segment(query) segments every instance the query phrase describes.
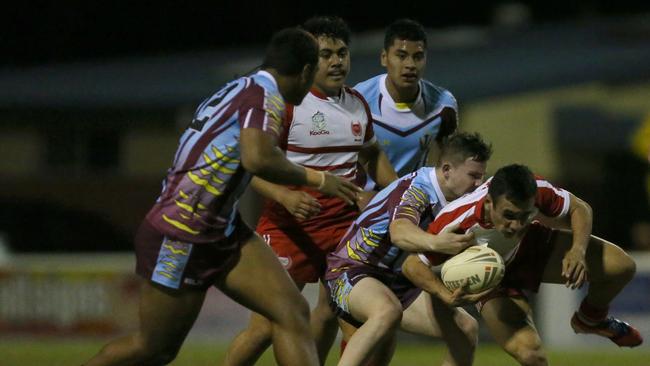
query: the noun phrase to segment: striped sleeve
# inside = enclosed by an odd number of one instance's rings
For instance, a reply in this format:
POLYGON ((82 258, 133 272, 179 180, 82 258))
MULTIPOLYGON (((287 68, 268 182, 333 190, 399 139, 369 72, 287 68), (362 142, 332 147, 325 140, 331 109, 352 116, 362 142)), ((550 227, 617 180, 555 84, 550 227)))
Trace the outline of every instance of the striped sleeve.
POLYGON ((402 194, 400 199, 393 211, 392 220, 402 219, 406 219, 412 222, 413 224, 418 225, 420 221, 422 213, 425 211, 429 202, 429 197, 426 191, 416 185, 411 184, 402 194))
POLYGON ((258 85, 253 84, 242 92, 242 102, 239 107, 239 120, 241 128, 257 128, 272 135, 277 138, 281 137, 285 114, 285 105, 283 100, 278 96, 272 93, 266 93, 265 89, 258 85))

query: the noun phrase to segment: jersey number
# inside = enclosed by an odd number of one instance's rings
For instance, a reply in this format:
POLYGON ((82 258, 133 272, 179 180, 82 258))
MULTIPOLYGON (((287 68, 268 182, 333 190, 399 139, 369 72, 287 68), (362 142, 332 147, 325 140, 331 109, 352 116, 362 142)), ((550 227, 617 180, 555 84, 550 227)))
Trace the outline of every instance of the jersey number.
POLYGON ((233 83, 226 87, 217 93, 214 99, 213 99, 198 112, 197 113, 192 121, 189 126, 189 128, 199 131, 201 131, 208 120, 212 117, 212 113, 205 113, 206 111, 210 111, 215 107, 222 102, 222 101, 233 89, 237 87, 238 83, 233 83))

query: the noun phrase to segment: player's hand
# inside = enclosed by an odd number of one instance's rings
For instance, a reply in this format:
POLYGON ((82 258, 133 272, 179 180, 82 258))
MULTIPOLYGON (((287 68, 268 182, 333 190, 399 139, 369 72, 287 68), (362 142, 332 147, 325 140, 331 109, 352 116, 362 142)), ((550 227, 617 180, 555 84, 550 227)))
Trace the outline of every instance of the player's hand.
POLYGON ((320 212, 321 206, 317 199, 305 192, 289 190, 283 197, 281 203, 289 213, 299 220, 305 220, 312 217, 320 212))
POLYGON ((357 199, 358 194, 363 191, 360 187, 349 181, 327 172, 322 172, 324 175, 324 183, 317 189, 325 194, 338 197, 342 199, 350 205, 353 205, 357 199))
POLYGON ((576 249, 570 249, 565 255, 562 261, 562 276, 567 280, 565 284, 566 287, 573 289, 581 288, 588 278, 588 274, 587 270, 584 250, 576 249))
POLYGON ((364 191, 359 193, 358 193, 357 197, 356 204, 360 211, 364 209, 372 199, 378 192, 374 191, 364 191))
POLYGON ((476 244, 473 232, 461 234, 455 233, 459 228, 458 223, 444 228, 440 233, 436 235, 431 250, 436 252, 453 255, 457 254, 468 247, 476 244))
POLYGON ((492 291, 494 289, 490 289, 477 293, 473 294, 468 292, 469 283, 465 282, 463 284, 452 292, 448 290, 447 296, 443 296, 443 300, 448 306, 455 307, 473 304, 492 291))

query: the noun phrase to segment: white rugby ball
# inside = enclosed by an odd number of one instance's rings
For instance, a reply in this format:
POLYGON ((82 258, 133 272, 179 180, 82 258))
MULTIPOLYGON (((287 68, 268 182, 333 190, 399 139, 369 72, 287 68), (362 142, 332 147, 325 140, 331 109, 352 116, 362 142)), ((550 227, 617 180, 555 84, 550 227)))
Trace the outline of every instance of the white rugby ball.
POLYGON ((478 293, 492 288, 499 284, 503 277, 505 272, 505 265, 501 256, 494 250, 486 246, 471 246, 448 260, 443 265, 441 271, 441 278, 447 288, 451 291, 455 290, 462 285, 464 279, 468 284, 468 293, 478 293))

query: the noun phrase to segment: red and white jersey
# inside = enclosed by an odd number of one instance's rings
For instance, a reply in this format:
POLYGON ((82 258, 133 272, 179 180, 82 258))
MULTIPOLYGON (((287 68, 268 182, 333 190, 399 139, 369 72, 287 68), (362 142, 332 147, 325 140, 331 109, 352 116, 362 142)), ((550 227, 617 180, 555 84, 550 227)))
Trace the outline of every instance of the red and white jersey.
POLYGON ((284 140, 280 144, 286 150, 288 159, 295 163, 317 170, 324 170, 342 177, 352 179, 356 178, 356 167, 358 152, 365 146, 372 144, 376 140, 372 129, 371 116, 367 104, 361 95, 352 89, 344 87, 339 97, 328 97, 312 89, 299 106, 288 106, 284 140))
MULTIPOLYGON (((363 97, 351 88, 343 87, 339 97, 328 97, 313 89, 298 106, 288 105, 283 135, 281 135, 279 145, 286 150, 287 157, 290 161, 315 170, 326 171, 356 182, 359 186, 363 186, 362 177, 357 177, 357 165, 358 155, 361 149, 376 142, 372 127, 371 113, 363 97)), ((290 187, 305 191, 317 198, 321 204, 321 212, 315 217, 301 222, 301 226, 315 225, 325 227, 329 224, 336 225, 345 222, 346 226, 359 213, 339 198, 326 196, 319 192, 306 187, 290 187)), ((278 203, 268 203, 263 211, 261 220, 270 219, 280 227, 295 225, 294 218, 278 203)))
MULTIPOLYGON (((486 245, 499 253, 507 264, 515 255, 519 246, 521 238, 517 237, 507 238, 494 228, 492 224, 486 221, 483 214, 483 208, 491 178, 473 192, 451 202, 440 211, 433 222, 428 226, 428 232, 435 234, 442 232, 446 228, 458 225, 458 229, 453 232, 460 233, 474 232, 477 245, 486 245)), ((554 217, 558 218, 566 215, 569 211, 570 193, 563 189, 557 188, 547 181, 536 176, 537 188, 535 205, 542 214, 548 217, 554 217)), ((420 260, 429 265, 439 265, 450 256, 438 253, 431 252, 419 254, 420 260)))

